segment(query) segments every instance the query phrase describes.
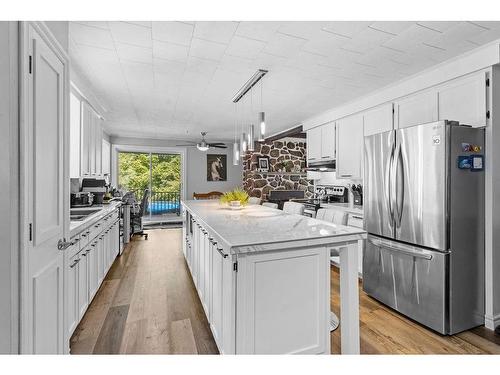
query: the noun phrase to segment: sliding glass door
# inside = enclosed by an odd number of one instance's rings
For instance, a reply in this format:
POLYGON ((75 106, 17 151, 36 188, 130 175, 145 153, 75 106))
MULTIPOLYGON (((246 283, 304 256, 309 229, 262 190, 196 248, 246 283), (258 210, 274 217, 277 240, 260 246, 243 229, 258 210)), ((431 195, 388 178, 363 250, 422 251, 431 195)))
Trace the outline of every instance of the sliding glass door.
POLYGON ((161 221, 180 214, 181 168, 181 156, 177 154, 151 153, 139 152, 124 152, 120 151, 118 154, 118 185, 121 189, 134 192, 139 201, 143 200, 144 192, 147 188, 150 193, 148 203, 148 207, 145 213, 145 219, 151 221, 161 221))

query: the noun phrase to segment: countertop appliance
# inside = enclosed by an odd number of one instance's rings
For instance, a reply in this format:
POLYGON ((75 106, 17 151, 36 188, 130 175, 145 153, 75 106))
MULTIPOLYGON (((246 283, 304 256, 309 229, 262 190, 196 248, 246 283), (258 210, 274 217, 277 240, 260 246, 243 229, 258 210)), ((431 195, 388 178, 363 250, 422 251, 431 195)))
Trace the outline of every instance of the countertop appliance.
POLYGON ((364 219, 368 237, 363 258, 363 289, 371 296, 413 319, 443 334, 452 334, 484 324, 484 182, 483 163, 484 129, 473 128, 449 121, 440 121, 391 131, 365 137, 364 154, 364 219))
POLYGON ((78 192, 76 193, 71 193, 70 196, 70 206, 71 208, 84 207, 92 206, 93 202, 94 195, 92 193, 88 192, 78 192))
POLYGON ((349 199, 348 188, 345 186, 321 186, 316 188, 316 195, 322 202, 329 203, 348 203, 349 199))

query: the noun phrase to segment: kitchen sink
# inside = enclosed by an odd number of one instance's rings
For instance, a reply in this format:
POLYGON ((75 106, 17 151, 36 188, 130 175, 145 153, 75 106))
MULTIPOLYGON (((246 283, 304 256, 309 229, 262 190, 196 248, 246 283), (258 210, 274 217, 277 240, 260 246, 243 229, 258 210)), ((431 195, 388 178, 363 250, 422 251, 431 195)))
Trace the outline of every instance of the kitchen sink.
POLYGON ((81 221, 85 219, 87 217, 95 213, 100 211, 100 209, 71 209, 70 212, 70 220, 73 221, 81 221))

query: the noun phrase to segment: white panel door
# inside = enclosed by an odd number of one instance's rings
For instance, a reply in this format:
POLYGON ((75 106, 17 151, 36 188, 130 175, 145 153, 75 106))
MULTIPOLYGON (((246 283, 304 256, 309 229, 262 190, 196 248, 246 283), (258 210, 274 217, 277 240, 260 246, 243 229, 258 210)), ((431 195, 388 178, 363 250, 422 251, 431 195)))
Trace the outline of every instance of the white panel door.
POLYGON ((68 173, 64 164, 65 147, 64 143, 65 131, 65 93, 67 88, 64 63, 45 41, 32 25, 27 25, 28 50, 32 60, 32 73, 28 75, 28 108, 27 131, 28 145, 26 150, 27 162, 26 180, 27 192, 26 196, 27 216, 30 225, 27 252, 27 276, 22 280, 27 283, 27 298, 22 300, 28 305, 23 307, 28 315, 25 320, 22 348, 23 352, 32 353, 62 353, 64 349, 64 317, 63 276, 64 261, 63 252, 58 249, 58 241, 64 238, 67 229, 69 210, 67 199, 63 199, 68 193, 68 173))
POLYGON ((386 103, 363 113, 364 129, 364 136, 367 136, 380 133, 394 129, 393 128, 393 103, 386 103))
POLYGON ((429 91, 421 92, 399 100, 394 103, 395 107, 395 128, 403 128, 420 124, 437 121, 438 119, 438 95, 436 90, 431 90, 429 91))
POLYGON ((363 128, 363 115, 353 115, 337 121, 337 144, 336 173, 337 178, 358 179, 362 177, 363 143, 364 143, 363 128))
POLYGON ((470 125, 474 127, 486 126, 487 117, 486 116, 487 109, 486 96, 486 73, 481 72, 454 80, 439 88, 438 92, 439 120, 451 120, 458 121, 462 124, 470 125))
POLYGON ((335 159, 335 148, 336 144, 335 139, 335 121, 321 126, 321 160, 331 160, 335 159))
POLYGON ((318 162, 321 158, 321 144, 322 146, 321 137, 321 126, 307 131, 307 156, 308 162, 318 162))

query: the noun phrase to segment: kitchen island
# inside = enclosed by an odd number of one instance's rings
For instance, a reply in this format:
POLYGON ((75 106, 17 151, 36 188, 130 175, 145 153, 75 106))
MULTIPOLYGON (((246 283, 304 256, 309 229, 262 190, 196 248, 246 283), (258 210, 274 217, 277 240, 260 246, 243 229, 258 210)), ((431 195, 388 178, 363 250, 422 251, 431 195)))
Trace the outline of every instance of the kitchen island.
POLYGON ((333 224, 257 205, 251 205, 239 210, 232 210, 216 201, 183 201, 183 251, 219 351, 224 354, 330 354, 330 247, 340 247, 341 352, 349 354, 359 354, 358 250, 367 234, 361 229, 333 224))

